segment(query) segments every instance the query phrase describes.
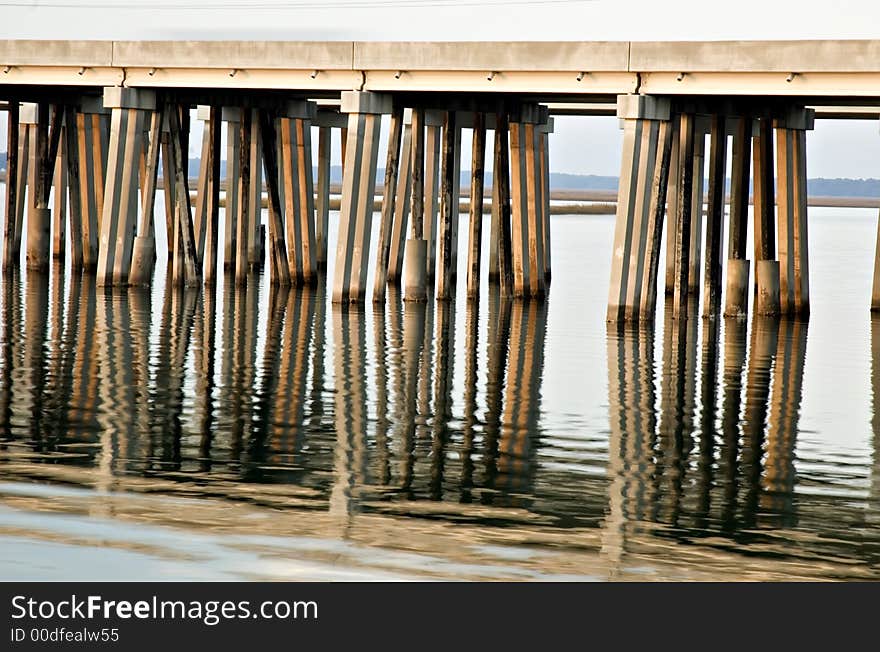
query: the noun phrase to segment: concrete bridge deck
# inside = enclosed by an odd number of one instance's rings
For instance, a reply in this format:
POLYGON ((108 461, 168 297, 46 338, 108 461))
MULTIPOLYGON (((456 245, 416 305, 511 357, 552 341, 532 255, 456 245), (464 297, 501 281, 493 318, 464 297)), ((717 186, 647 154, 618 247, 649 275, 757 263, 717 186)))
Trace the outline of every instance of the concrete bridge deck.
POLYGON ((350 41, 61 41, 5 40, 0 41, 0 84, 193 88, 298 90, 318 96, 343 90, 508 93, 529 94, 539 100, 560 96, 613 96, 624 94, 774 96, 836 99, 871 104, 880 103, 880 40, 648 42, 374 42, 350 41))

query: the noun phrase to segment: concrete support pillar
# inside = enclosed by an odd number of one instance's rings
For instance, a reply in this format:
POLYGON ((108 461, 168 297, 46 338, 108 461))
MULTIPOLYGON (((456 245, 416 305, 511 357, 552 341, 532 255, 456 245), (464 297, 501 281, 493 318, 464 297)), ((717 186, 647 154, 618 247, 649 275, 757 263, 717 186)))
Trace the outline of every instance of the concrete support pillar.
POLYGON ((208 157, 210 161, 210 172, 208 176, 207 191, 206 227, 204 265, 204 282, 206 286, 213 286, 216 281, 218 268, 219 228, 219 193, 221 181, 220 174, 220 154, 221 144, 222 110, 219 106, 212 106, 205 127, 211 134, 209 145, 208 157))
POLYGON ((542 122, 540 108, 535 105, 526 105, 510 121, 512 231, 512 247, 515 296, 543 297, 545 292, 545 272, 543 252, 543 220, 541 216, 543 202, 536 174, 537 149, 536 125, 542 122))
POLYGON ((722 266, 721 262, 725 197, 727 149, 726 118, 722 115, 717 114, 712 117, 710 151, 708 207, 705 234, 705 266, 703 296, 703 317, 713 319, 717 317, 720 310, 722 290, 722 266))
POLYGON ((167 257, 167 265, 169 269, 173 266, 175 258, 174 219, 177 204, 176 191, 176 186, 173 175, 172 151, 168 119, 168 113, 165 111, 160 140, 160 154, 162 162, 163 179, 164 215, 165 226, 167 257))
POLYGON ((542 216, 543 220, 544 263, 545 273, 545 284, 549 285, 551 274, 551 238, 550 215, 550 177, 549 154, 549 134, 553 133, 554 125, 553 118, 549 118, 546 124, 541 126, 540 147, 540 164, 542 188, 543 208, 542 216))
POLYGON ((508 140, 509 128, 508 115, 505 107, 501 105, 496 112, 496 123, 494 149, 493 182, 494 189, 493 205, 497 206, 497 220, 493 214, 491 239, 497 243, 497 266, 500 297, 507 298, 513 296, 513 282, 511 220, 509 146, 508 140))
POLYGON ((692 220, 690 240, 690 246, 688 280, 688 293, 693 294, 698 294, 701 287, 701 273, 704 207, 704 189, 705 181, 704 176, 705 144, 706 136, 709 131, 709 123, 705 116, 697 116, 695 125, 693 187, 692 206, 691 210, 692 220))
POLYGON ((446 115, 443 131, 441 159, 442 163, 441 182, 441 194, 438 243, 437 290, 436 296, 438 301, 447 301, 453 299, 454 289, 453 261, 454 231, 454 223, 458 215, 458 196, 456 188, 457 161, 459 157, 456 148, 458 128, 456 124, 456 113, 450 110, 446 115))
POLYGON ((236 261, 238 226, 238 219, 240 211, 239 191, 240 169, 240 129, 241 111, 237 107, 223 108, 222 115, 223 121, 227 123, 227 153, 225 214, 224 237, 224 271, 235 273, 236 261))
POLYGON ((260 229, 262 210, 263 167, 262 139, 260 135, 260 122, 257 109, 251 109, 251 131, 249 157, 249 164, 250 178, 247 197, 248 204, 247 241, 246 253, 249 267, 254 270, 259 268, 263 257, 263 245, 260 235, 260 229))
POLYGON ((145 112, 156 110, 155 96, 152 92, 116 87, 105 88, 104 99, 105 107, 111 109, 111 132, 104 197, 104 208, 101 220, 100 241, 98 256, 97 281, 99 285, 127 285, 130 270, 132 249, 137 227, 138 205, 138 163, 143 142, 142 134, 145 112))
POLYGON ((811 109, 794 109, 787 115, 775 122, 777 141, 777 202, 779 215, 777 245, 780 268, 780 309, 782 314, 808 315, 810 310, 809 295, 809 270, 806 171, 806 130, 812 129, 814 115, 811 109))
POLYGON ((348 139, 345 159, 333 294, 333 302, 363 302, 366 291, 366 281, 369 253, 381 115, 391 112, 391 96, 367 92, 352 91, 342 93, 341 111, 349 114, 348 139))
POLYGON ((291 279, 298 284, 313 284, 317 282, 316 229, 314 190, 312 177, 311 124, 316 115, 316 104, 308 102, 289 102, 279 121, 279 170, 281 182, 281 195, 284 201, 285 218, 287 230, 287 256, 291 279))
POLYGON ((28 124, 31 142, 28 181, 28 226, 26 256, 27 269, 48 270, 50 257, 50 242, 51 214, 49 203, 52 180, 63 114, 56 111, 52 118, 52 128, 50 133, 50 106, 47 102, 33 105, 34 111, 21 116, 22 122, 28 124), (52 147, 50 147, 50 134, 52 138, 52 147))
POLYGON ((183 116, 188 116, 188 108, 184 105, 171 104, 167 108, 168 124, 169 128, 168 137, 171 153, 171 167, 169 171, 173 176, 175 192, 174 221, 174 257, 172 269, 172 279, 175 285, 196 286, 201 284, 201 267, 196 247, 188 182, 188 119, 184 121, 183 116))
POLYGON ((321 126, 319 130, 318 153, 318 170, 316 208, 316 261, 319 269, 325 269, 327 261, 327 237, 329 222, 330 184, 330 152, 332 137, 332 128, 321 126))
POLYGON ((669 127, 670 108, 667 100, 644 96, 618 96, 618 116, 622 119, 624 132, 623 155, 619 189, 607 314, 607 321, 612 322, 643 319, 651 320, 654 312, 650 304, 655 301, 656 292, 649 291, 651 284, 656 285, 656 271, 650 267, 658 265, 667 180, 672 145, 669 127), (643 304, 646 312, 641 315, 643 304))
MULTIPOLYGON (((52 244, 51 249, 53 258, 63 261, 65 257, 67 236, 68 180, 66 160, 66 152, 67 146, 66 131, 67 127, 65 123, 59 135, 57 154, 54 163, 54 170, 53 177, 54 189, 52 219, 52 244)), ((56 105, 56 110, 64 116, 64 106, 56 105)))
MULTIPOLYGON (((154 210, 162 126, 165 111, 157 110, 150 115, 150 126, 147 144, 147 153, 144 159, 144 166, 142 196, 142 207, 138 231, 133 246, 129 285, 150 285, 155 259, 155 239, 154 210)), ((207 164, 203 158, 202 163, 203 167, 207 164)))
POLYGON ((395 210, 396 197, 398 186, 398 174, 401 157, 400 150, 403 130, 404 110, 402 106, 395 104, 391 116, 385 168, 385 174, 380 227, 374 275, 373 302, 382 304, 385 300, 388 270, 395 210))
POLYGON ((15 249, 15 236, 18 218, 18 205, 19 201, 17 180, 21 163, 19 156, 19 102, 11 99, 8 103, 7 157, 6 196, 4 206, 3 249, 2 258, 3 269, 9 269, 14 267, 17 260, 15 249))
POLYGON ((412 111, 408 109, 403 112, 403 132, 395 201, 391 233, 389 254, 386 277, 386 282, 399 287, 402 272, 407 230, 411 205, 412 171, 411 159, 412 155, 412 111))
POLYGON ((724 316, 729 317, 745 318, 748 313, 748 308, 750 261, 743 259, 728 259, 726 293, 724 316))
POLYGON ((757 291, 755 309, 755 314, 773 316, 780 314, 780 294, 779 290, 780 272, 779 262, 775 260, 757 260, 756 265, 756 283, 757 291))
POLYGON ((443 120, 442 112, 434 110, 427 110, 425 117, 426 129, 425 144, 424 207, 425 221, 424 226, 425 238, 427 242, 426 275, 428 282, 433 282, 436 273, 437 231, 439 210, 440 182, 441 132, 443 120))
POLYGON ((677 196, 676 204, 677 208, 675 231, 676 236, 675 253, 675 278, 673 298, 673 318, 682 322, 688 318, 688 286, 690 263, 690 243, 692 232, 692 215, 694 190, 695 126, 695 118, 693 114, 682 113, 679 117, 678 138, 678 167, 679 175, 676 192, 677 196))
POLYGON ((776 258, 775 235, 775 174, 772 121, 764 116, 758 122, 753 152, 754 170, 753 177, 754 260, 772 260, 776 258))
MULTIPOLYGON (((289 140, 290 133, 303 137, 295 125, 298 119, 282 118, 277 121, 282 128, 287 130, 287 137, 279 137, 276 131, 276 120, 269 111, 262 109, 255 112, 259 127, 261 158, 257 165, 265 165, 269 209, 268 244, 271 266, 271 281, 275 286, 288 287, 291 283, 290 257, 285 236, 284 217, 285 208, 282 203, 282 187, 286 198, 296 194, 302 204, 313 207, 312 202, 303 202, 301 187, 305 186, 307 191, 311 192, 311 184, 298 177, 297 187, 288 186, 287 182, 292 180, 291 161, 298 159, 289 140), (280 170, 278 143, 282 143, 284 172, 280 170)), ((313 215, 307 214, 307 208, 299 211, 300 218, 304 214, 309 223, 299 232, 299 238, 290 245, 297 248, 299 253, 296 259, 299 265, 296 282, 311 282, 315 277, 316 271, 313 258, 309 257, 314 248, 313 215), (310 275, 306 279, 305 270, 310 275)))
POLYGON ((666 246, 665 271, 665 294, 670 296, 674 294, 675 279, 676 245, 676 217, 678 213, 678 184, 680 176, 679 169, 679 149, 678 126, 677 121, 673 121, 673 127, 674 135, 671 148, 667 195, 666 246))
POLYGON ((238 132, 238 157, 239 164, 237 184, 238 188, 238 212, 236 220, 235 249, 235 281, 237 285, 244 285, 247 281, 248 274, 251 268, 248 253, 248 247, 250 240, 249 229, 251 225, 250 214, 251 210, 250 193, 250 187, 253 177, 251 173, 251 142, 254 136, 253 113, 249 108, 243 107, 240 110, 240 120, 238 132))
MULTIPOLYGON (((467 278, 467 299, 475 300, 479 299, 481 263, 484 180, 484 173, 486 142, 486 127, 484 114, 477 112, 474 116, 471 169, 470 202, 467 278)), ((538 137, 543 144, 543 135, 539 134, 538 137)), ((543 170, 543 159, 541 159, 541 170, 543 170)))
POLYGON ((462 131, 460 117, 456 115, 456 126, 454 134, 454 159, 453 163, 454 167, 452 185, 453 211, 451 221, 452 228, 450 250, 451 254, 450 269, 450 278, 454 283, 457 276, 458 264, 458 250, 460 213, 461 181, 461 143, 462 131))
MULTIPOLYGON (((499 278, 498 241, 496 235, 501 232, 498 227, 499 216, 498 199, 498 185, 495 181, 495 176, 493 171, 493 179, 491 191, 490 239, 489 250, 489 263, 488 278, 490 283, 497 283, 499 278)), ((492 137, 497 142, 497 129, 492 137)))
POLYGON ((197 250, 200 260, 204 258, 208 216, 208 187, 211 169, 210 156, 209 152, 211 145, 210 112, 210 106, 202 105, 197 108, 197 119, 203 122, 202 143, 200 157, 200 164, 196 189, 196 200, 194 216, 194 228, 197 250))
POLYGON ((79 157, 79 140, 78 136, 79 124, 77 113, 73 106, 67 104, 64 108, 65 133, 64 167, 67 178, 69 209, 69 228, 68 237, 72 270, 77 271, 81 270, 83 266, 83 217, 82 188, 80 180, 81 169, 79 157))
MULTIPOLYGON (((15 181, 17 185, 14 227, 10 243, 11 255, 11 264, 18 268, 20 261, 21 244, 25 218, 25 210, 28 204, 28 187, 30 185, 31 151, 35 144, 32 142, 30 125, 19 122, 18 171, 15 181)), ((28 105, 22 104, 22 113, 26 113, 28 105)))
POLYGON ((425 142, 425 109, 417 108, 412 110, 411 131, 411 176, 412 180, 411 205, 412 228, 405 255, 404 301, 425 301, 427 297, 426 290, 427 242, 424 237, 424 211, 425 205, 424 194, 425 142))

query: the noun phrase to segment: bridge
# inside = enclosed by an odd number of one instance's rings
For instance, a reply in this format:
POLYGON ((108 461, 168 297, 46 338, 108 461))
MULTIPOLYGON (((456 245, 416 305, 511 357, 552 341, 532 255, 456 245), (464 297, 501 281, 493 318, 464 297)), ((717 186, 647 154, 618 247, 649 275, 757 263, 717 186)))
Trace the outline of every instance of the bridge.
MULTIPOLYGON (((421 42, 67 41, 0 41, 0 92, 9 120, 3 267, 15 267, 25 246, 27 268, 41 270, 69 250, 73 269, 94 272, 100 286, 149 285, 156 258, 155 195, 160 159, 165 179, 165 229, 173 282, 189 286, 215 283, 222 245, 224 270, 243 285, 265 259, 274 284, 314 283, 334 254, 333 302, 384 301, 386 284, 403 284, 405 300, 425 301, 430 283, 441 302, 455 295, 457 255, 467 256, 467 294, 479 294, 487 132, 494 131, 489 276, 507 297, 541 299, 551 282, 548 139, 555 115, 618 115, 624 134, 607 315, 609 322, 652 321, 661 282, 677 317, 686 319, 688 294, 702 294, 702 316, 743 315, 754 287, 758 313, 806 315, 810 309, 805 137, 817 118, 876 118, 880 113, 880 41, 594 42, 421 42), (328 253, 330 154, 336 131, 344 156, 337 251, 328 253), (472 130, 469 233, 458 235, 462 129, 472 130), (382 115, 390 115, 378 243, 370 246, 382 115), (186 175, 192 109, 205 125, 194 204, 186 175), (225 232, 219 233, 221 129, 228 130, 225 232), (727 147, 733 137, 727 260, 722 262, 727 147), (754 188, 754 251, 747 252, 749 186, 754 188), (270 211, 265 238, 260 233, 260 193, 265 182, 270 211), (703 171, 707 135, 709 167, 705 238, 703 243, 703 171), (376 271, 372 293, 365 285, 371 261, 376 271), (311 143, 311 126, 320 128, 316 154, 311 143), (666 248, 666 270, 658 270, 662 247, 666 248)), ((872 308, 880 308, 880 265, 875 263, 872 308)))

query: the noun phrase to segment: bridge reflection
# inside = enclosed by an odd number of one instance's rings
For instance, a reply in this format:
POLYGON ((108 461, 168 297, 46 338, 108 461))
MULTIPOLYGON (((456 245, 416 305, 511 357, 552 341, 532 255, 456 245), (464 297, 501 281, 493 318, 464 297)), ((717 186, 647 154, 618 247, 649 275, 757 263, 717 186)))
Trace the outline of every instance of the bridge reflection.
MULTIPOLYGON (((695 545, 702 541, 732 553, 745 542, 788 554, 784 540, 806 519, 814 529, 827 529, 828 505, 798 497, 795 462, 808 327, 805 321, 754 316, 750 320, 700 320, 693 299, 688 320, 675 319, 667 309, 662 329, 610 325, 606 335, 609 443, 598 459, 542 418, 548 313, 547 302, 502 300, 492 288, 485 302, 404 302, 393 289, 383 306, 328 305, 324 287, 280 288, 257 283, 224 288, 216 305, 212 295, 168 285, 163 289, 98 291, 90 277, 57 273, 4 276, 0 284, 0 479, 52 481, 87 487, 201 496, 329 515, 348 532, 359 517, 381 515, 570 534, 566 545, 594 549, 612 577, 647 545, 695 545)), ((874 418, 875 455, 868 519, 880 511, 880 427, 874 418)), ((873 384, 880 388, 880 317, 872 323, 873 384)), ((827 555, 820 542, 809 542, 797 555, 827 555)), ((836 537, 837 545, 869 545, 856 534, 836 537)))

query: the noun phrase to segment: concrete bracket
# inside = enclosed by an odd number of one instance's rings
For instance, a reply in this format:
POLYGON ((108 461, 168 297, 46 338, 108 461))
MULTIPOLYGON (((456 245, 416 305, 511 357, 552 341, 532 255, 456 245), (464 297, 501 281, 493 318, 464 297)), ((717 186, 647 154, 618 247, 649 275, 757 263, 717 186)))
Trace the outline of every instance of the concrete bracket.
POLYGON ((773 123, 775 128, 781 128, 797 130, 813 130, 815 121, 815 110, 810 108, 795 107, 789 109, 784 115, 774 118, 773 123))
POLYGON ((645 95, 617 95, 617 118, 624 119, 669 120, 671 113, 671 103, 668 98, 645 95))
POLYGON ((344 91, 341 95, 341 101, 340 112, 345 113, 368 114, 388 114, 392 113, 392 96, 388 94, 379 93, 367 91, 344 91))
POLYGON ((154 91, 150 90, 115 86, 113 87, 105 87, 104 91, 103 104, 106 109, 122 108, 127 109, 156 110, 156 95, 154 91))

